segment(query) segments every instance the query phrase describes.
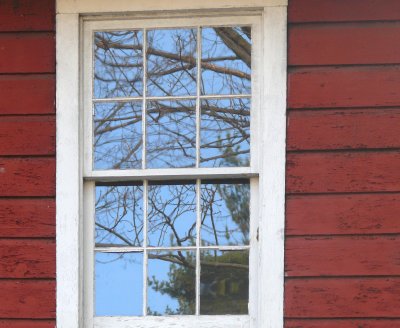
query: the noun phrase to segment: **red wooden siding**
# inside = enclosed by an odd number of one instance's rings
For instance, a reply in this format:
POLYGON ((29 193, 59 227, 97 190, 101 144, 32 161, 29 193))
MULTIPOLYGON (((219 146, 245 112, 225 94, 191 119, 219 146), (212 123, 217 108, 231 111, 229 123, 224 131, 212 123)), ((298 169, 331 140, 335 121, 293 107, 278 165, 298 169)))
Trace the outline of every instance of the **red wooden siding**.
POLYGON ((55 37, 54 33, 55 7, 55 0, 0 0, 0 186, 0 289, 1 293, 0 308, 0 328, 49 328, 55 325, 55 186, 55 37))
POLYGON ((400 1, 394 0, 289 0, 289 9, 287 154, 285 272, 285 328, 389 328, 400 327, 400 221, 400 138, 400 1))

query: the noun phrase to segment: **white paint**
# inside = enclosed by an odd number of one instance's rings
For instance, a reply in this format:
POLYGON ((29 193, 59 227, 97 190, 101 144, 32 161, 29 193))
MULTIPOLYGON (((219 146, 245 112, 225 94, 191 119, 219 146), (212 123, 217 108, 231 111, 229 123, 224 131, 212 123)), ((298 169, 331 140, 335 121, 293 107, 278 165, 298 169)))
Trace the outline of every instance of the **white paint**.
MULTIPOLYGON (((156 0, 57 0, 57 202, 57 328, 95 327, 104 328, 152 327, 245 328, 283 328, 284 200, 285 196, 286 74, 286 0, 204 0, 193 3, 185 0, 164 1, 156 0), (261 112, 256 120, 261 126, 252 129, 252 135, 259 135, 252 142, 261 155, 259 168, 257 158, 252 158, 252 168, 210 169, 173 169, 166 175, 165 170, 92 171, 88 165, 83 171, 81 162, 92 163, 91 152, 86 144, 84 156, 80 155, 80 140, 91 141, 91 128, 83 130, 79 112, 79 73, 79 56, 80 52, 79 35, 79 14, 84 14, 170 10, 184 10, 173 15, 192 17, 188 10, 224 8, 231 9, 246 8, 250 10, 264 7, 262 32, 259 39, 263 46, 260 63, 255 69, 264 72, 251 83, 262 87, 260 95, 253 95, 253 103, 259 102, 261 112), (93 317, 93 256, 88 254, 88 249, 93 249, 93 223, 86 219, 94 217, 93 206, 85 207, 84 213, 81 206, 83 181, 82 174, 86 175, 86 180, 125 180, 133 175, 136 180, 165 178, 172 179, 184 178, 197 179, 208 177, 251 177, 252 205, 252 219, 251 230, 252 242, 250 255, 251 263, 258 262, 258 270, 251 273, 249 316, 187 316, 165 317, 93 317), (85 224, 85 239, 81 237, 83 221, 85 224), (82 324, 83 308, 85 309, 85 325, 82 324), (84 257, 81 249, 86 249, 84 257), (86 266, 83 274, 83 261, 86 266), (253 210, 258 207, 259 212, 253 210)), ((94 182, 85 182, 85 202, 94 203, 94 182)), ((83 86, 85 96, 84 107, 91 106, 92 90, 83 86)), ((196 20, 224 23, 225 17, 203 18, 205 10, 196 20)), ((140 22, 130 20, 123 23, 132 25, 144 23, 147 27, 154 26, 154 21, 147 19, 140 22)), ((106 27, 107 23, 98 20, 84 23, 106 27)), ((91 113, 85 116, 85 126, 91 127, 91 113)), ((176 18, 176 23, 186 25, 188 20, 176 18)), ((92 51, 87 44, 83 58, 92 51)), ((109 27, 117 26, 122 23, 114 20, 109 27)), ((213 9, 213 16, 224 13, 213 9)), ((84 75, 89 76, 87 64, 84 75)), ((164 24, 162 20, 157 20, 157 24, 164 24)), ((91 37, 88 31, 84 37, 91 37)), ((149 13, 140 13, 143 17, 149 13)), ((258 58, 256 52, 252 58, 258 58)), ((235 15, 240 17, 237 10, 235 15)))
POLYGON ((206 0, 198 1, 176 0, 171 1, 159 0, 113 0, 112 3, 108 0, 57 0, 57 13, 81 13, 85 14, 102 13, 120 13, 146 11, 182 10, 216 9, 219 8, 223 9, 240 8, 260 8, 270 6, 287 6, 288 0, 206 0))

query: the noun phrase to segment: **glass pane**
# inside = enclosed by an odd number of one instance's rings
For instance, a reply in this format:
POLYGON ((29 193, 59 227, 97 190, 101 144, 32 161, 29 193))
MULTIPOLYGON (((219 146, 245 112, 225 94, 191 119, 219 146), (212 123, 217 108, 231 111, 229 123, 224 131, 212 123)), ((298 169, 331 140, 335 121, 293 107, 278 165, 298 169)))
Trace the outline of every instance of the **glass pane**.
POLYGON ((195 245, 196 241, 196 193, 194 184, 176 185, 150 185, 148 195, 148 242, 150 246, 182 246, 195 245))
POLYGON ((201 251, 201 258, 200 293, 200 314, 206 315, 239 314, 248 314, 249 288, 249 251, 201 251))
POLYGON ((202 90, 203 94, 251 94, 251 28, 248 26, 235 27, 210 27, 202 29, 202 90))
POLYGON ((137 96, 143 95, 143 60, 142 55, 143 33, 140 31, 110 31, 108 32, 96 32, 94 36, 94 98, 101 98, 137 96))
POLYGON ((196 158, 196 129, 195 106, 195 101, 153 101, 148 103, 147 114, 147 163, 147 168, 165 168, 194 167, 196 158))
POLYGON ((110 103, 95 103, 94 112, 94 169, 126 169, 141 168, 142 164, 142 102, 137 102, 119 103, 114 102, 110 103))
POLYGON ((96 253, 95 282, 95 316, 138 316, 142 315, 143 307, 143 253, 96 253))
POLYGON ((210 183, 201 185, 201 216, 202 220, 201 233, 201 241, 203 246, 218 245, 249 245, 250 213, 249 207, 250 197, 250 187, 248 183, 236 183, 224 184, 210 183))
POLYGON ((185 251, 174 251, 172 252, 150 252, 148 260, 148 315, 188 315, 195 314, 195 252, 185 251))
POLYGON ((148 66, 148 96, 173 96, 196 95, 196 67, 197 29, 160 29, 158 30, 152 30, 148 32, 148 46, 147 50, 148 66))
POLYGON ((143 242, 143 212, 142 208, 143 200, 143 195, 142 186, 96 186, 96 206, 95 211, 96 215, 95 228, 96 234, 95 241, 97 247, 120 246, 142 246, 143 242))
POLYGON ((201 105, 201 126, 200 131, 201 135, 200 148, 200 167, 228 167, 249 166, 250 162, 250 99, 243 98, 241 99, 234 99, 202 100, 201 105))

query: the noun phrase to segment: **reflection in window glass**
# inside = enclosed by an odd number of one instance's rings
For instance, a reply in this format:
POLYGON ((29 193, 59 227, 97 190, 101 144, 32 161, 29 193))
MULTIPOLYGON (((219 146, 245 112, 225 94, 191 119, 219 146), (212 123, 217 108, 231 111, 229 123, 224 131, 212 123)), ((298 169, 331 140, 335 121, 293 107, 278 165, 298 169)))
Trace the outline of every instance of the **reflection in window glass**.
POLYGON ((146 168, 165 168, 188 167, 194 167, 196 159, 196 132, 195 101, 153 101, 148 103, 147 110, 147 164, 146 168))
POLYGON ((148 260, 148 315, 186 315, 195 314, 195 252, 185 251, 172 251, 170 252, 150 252, 148 260))
POLYGON ((223 99, 213 100, 209 99, 201 101, 201 126, 200 131, 201 135, 200 150, 200 165, 203 167, 230 167, 249 166, 250 158, 250 99, 244 98, 242 99, 223 99))
POLYGON ((148 68, 148 96, 175 96, 196 95, 196 67, 197 29, 158 29, 148 31, 148 44, 147 48, 148 68))
POLYGON ((138 316, 142 315, 143 285, 143 253, 96 253, 95 262, 95 312, 96 316, 138 316))
POLYGON ((249 208, 250 196, 250 187, 248 183, 226 183, 222 184, 214 183, 201 184, 201 218, 202 223, 201 228, 201 241, 203 246, 218 245, 249 245, 250 212, 249 208))
POLYGON ((143 33, 140 31, 112 31, 108 32, 96 32, 94 36, 94 98, 101 98, 139 96, 143 94, 143 57, 142 53, 143 43, 143 33))
POLYGON ((200 314, 209 315, 234 314, 248 314, 249 286, 249 251, 218 251, 208 250, 201 252, 200 298, 200 314))
POLYGON ((96 247, 120 246, 142 246, 143 242, 143 212, 142 208, 143 202, 143 195, 142 186, 96 186, 95 229, 96 235, 95 237, 96 247))
POLYGON ((186 246, 195 245, 196 239, 196 192, 194 184, 189 184, 181 185, 178 184, 174 185, 150 185, 148 195, 148 242, 150 246, 186 246))
POLYGON ((229 94, 250 94, 251 90, 251 28, 246 25, 241 27, 211 27, 202 29, 202 69, 201 86, 203 94, 214 94, 218 95, 229 94))
POLYGON ((99 103, 95 104, 94 111, 94 169, 120 169, 141 168, 142 148, 142 102, 114 102, 110 103, 99 103))

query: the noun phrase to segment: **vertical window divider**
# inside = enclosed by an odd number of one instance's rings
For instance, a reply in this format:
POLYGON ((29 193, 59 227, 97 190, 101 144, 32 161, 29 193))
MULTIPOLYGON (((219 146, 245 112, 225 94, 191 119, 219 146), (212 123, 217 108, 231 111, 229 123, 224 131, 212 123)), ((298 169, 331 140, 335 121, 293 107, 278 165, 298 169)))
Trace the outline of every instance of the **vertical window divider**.
POLYGON ((144 180, 143 183, 143 316, 147 316, 147 303, 148 299, 147 294, 147 281, 148 263, 147 240, 147 221, 148 215, 148 180, 144 180))
POLYGON ((196 76, 197 81, 196 90, 197 88, 196 95, 196 168, 200 168, 200 135, 201 113, 201 104, 200 100, 201 88, 201 55, 202 51, 201 36, 201 26, 197 26, 197 62, 196 60, 197 68, 197 78, 196 76))
POLYGON ((200 235, 201 219, 201 180, 197 178, 196 183, 196 283, 195 290, 196 300, 195 304, 196 304, 195 314, 198 315, 200 314, 200 269, 201 271, 200 264, 200 247, 201 239, 200 235))
POLYGON ((147 90, 147 29, 143 29, 143 45, 142 49, 143 63, 143 93, 142 98, 143 96, 142 115, 142 169, 146 169, 146 153, 147 155, 146 148, 147 139, 146 126, 146 114, 147 110, 146 106, 147 106, 146 102, 147 90))

